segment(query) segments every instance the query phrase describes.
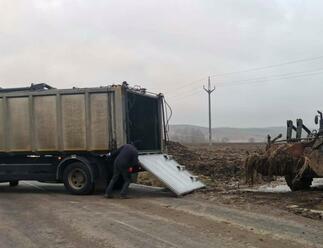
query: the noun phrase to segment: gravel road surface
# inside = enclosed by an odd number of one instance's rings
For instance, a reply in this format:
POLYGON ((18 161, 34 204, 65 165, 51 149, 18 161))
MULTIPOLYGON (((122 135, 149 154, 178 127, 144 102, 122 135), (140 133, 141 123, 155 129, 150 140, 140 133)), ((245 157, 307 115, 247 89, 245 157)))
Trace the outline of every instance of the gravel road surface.
POLYGON ((175 197, 171 193, 160 189, 136 185, 132 185, 130 191, 131 199, 106 199, 100 194, 88 196, 74 196, 67 193, 62 185, 43 184, 36 182, 21 182, 19 186, 14 188, 10 187, 6 184, 0 184, 0 248, 13 247, 17 248, 42 247, 73 247, 77 248, 102 247, 181 247, 185 248, 210 247, 323 247, 323 225, 321 221, 313 220, 291 214, 282 210, 268 211, 259 211, 255 212, 250 209, 239 209, 204 200, 196 193, 179 198, 175 197))

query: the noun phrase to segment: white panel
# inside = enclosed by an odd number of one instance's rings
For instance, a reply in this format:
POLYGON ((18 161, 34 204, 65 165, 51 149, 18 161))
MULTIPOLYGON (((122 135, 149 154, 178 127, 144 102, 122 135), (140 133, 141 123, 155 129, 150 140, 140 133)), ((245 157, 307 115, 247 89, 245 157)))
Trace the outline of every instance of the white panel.
POLYGON ((148 155, 140 155, 139 159, 145 169, 151 173, 159 179, 171 190, 177 195, 181 195, 195 190, 201 188, 205 187, 205 185, 197 179, 197 177, 189 173, 185 168, 186 167, 179 164, 170 156, 163 154, 150 154, 148 155))

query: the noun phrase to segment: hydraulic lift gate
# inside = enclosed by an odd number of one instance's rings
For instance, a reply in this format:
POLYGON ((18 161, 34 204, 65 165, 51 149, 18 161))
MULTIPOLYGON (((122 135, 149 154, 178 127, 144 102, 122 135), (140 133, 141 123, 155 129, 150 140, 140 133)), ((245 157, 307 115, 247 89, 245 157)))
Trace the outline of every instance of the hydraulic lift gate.
POLYGON ((151 173, 156 177, 162 181, 165 185, 177 195, 182 195, 193 191, 197 189, 205 187, 205 186, 202 182, 198 180, 197 176, 194 176, 187 171, 184 166, 177 163, 171 156, 163 154, 149 154, 147 155, 140 155, 139 159, 145 169, 151 173))

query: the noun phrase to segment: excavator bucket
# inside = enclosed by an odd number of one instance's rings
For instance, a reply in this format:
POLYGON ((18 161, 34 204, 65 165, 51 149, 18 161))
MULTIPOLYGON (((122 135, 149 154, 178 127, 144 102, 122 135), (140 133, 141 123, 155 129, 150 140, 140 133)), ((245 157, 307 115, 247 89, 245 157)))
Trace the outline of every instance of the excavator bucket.
POLYGON ((300 190, 309 188, 314 177, 323 177, 323 113, 318 111, 319 115, 315 116, 315 124, 319 124, 319 129, 311 131, 304 125, 302 119, 297 119, 297 124, 296 128, 291 120, 287 120, 287 125, 286 140, 275 143, 282 135, 278 136, 272 140, 269 134, 267 137, 267 143, 266 150, 262 153, 252 154, 247 157, 245 161, 246 179, 247 183, 253 184, 255 177, 258 173, 264 176, 284 176, 289 187, 293 190, 300 190), (297 133, 293 138, 293 131, 297 133), (303 129, 307 135, 302 134, 303 129))

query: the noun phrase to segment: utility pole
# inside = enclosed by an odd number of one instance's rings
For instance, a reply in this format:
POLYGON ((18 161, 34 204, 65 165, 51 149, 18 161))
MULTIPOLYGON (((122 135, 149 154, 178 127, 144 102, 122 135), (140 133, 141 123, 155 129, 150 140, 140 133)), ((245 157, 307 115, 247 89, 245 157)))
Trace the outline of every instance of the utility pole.
POLYGON ((213 145, 212 144, 212 135, 211 118, 211 94, 215 89, 215 85, 212 90, 211 88, 210 75, 208 78, 208 88, 204 88, 206 87, 204 85, 203 88, 208 94, 208 98, 209 112, 209 146, 213 145))

